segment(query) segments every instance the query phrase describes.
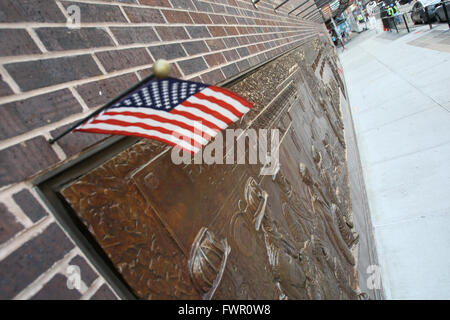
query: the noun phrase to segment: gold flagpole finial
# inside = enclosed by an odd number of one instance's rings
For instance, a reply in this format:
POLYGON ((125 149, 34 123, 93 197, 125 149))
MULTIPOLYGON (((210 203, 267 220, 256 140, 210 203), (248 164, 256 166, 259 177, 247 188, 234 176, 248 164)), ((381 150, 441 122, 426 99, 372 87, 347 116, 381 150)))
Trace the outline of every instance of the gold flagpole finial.
POLYGON ((171 67, 168 61, 161 59, 160 59, 154 62, 153 69, 154 74, 158 79, 162 79, 168 77, 170 72, 171 67))

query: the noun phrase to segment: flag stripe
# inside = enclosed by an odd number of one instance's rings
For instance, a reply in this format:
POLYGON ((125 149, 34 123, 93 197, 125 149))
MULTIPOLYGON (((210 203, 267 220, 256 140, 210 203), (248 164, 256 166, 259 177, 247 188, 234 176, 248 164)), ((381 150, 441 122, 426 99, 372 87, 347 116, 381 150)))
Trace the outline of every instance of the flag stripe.
POLYGON ((142 136, 140 135, 145 135, 146 137, 153 138, 157 137, 165 142, 170 142, 174 145, 177 145, 194 153, 200 150, 191 144, 170 134, 165 134, 155 130, 149 130, 143 129, 139 127, 135 127, 129 126, 125 128, 123 126, 103 123, 98 123, 96 124, 87 124, 82 127, 84 128, 77 129, 77 131, 92 132, 96 132, 98 130, 102 130, 101 134, 102 133, 113 134, 128 134, 142 136))
POLYGON ((188 102, 193 104, 202 106, 203 108, 205 107, 216 113, 229 120, 225 122, 229 123, 234 122, 239 119, 232 113, 226 109, 218 105, 207 100, 201 99, 200 99, 195 95, 194 95, 190 97, 184 102, 188 102))
POLYGON ((171 114, 178 115, 191 120, 199 123, 203 126, 214 131, 214 132, 215 133, 210 135, 215 136, 222 128, 215 124, 207 120, 206 119, 185 111, 181 111, 182 108, 178 107, 174 109, 172 109, 169 113, 171 114))
POLYGON ((196 107, 194 107, 194 105, 190 103, 185 101, 176 108, 170 111, 172 112, 176 110, 184 111, 208 120, 216 125, 221 129, 225 129, 228 125, 227 122, 225 122, 217 118, 212 115, 210 110, 206 108, 209 112, 205 112, 201 109, 196 107))
POLYGON ((140 123, 136 123, 134 124, 114 119, 108 120, 96 120, 91 124, 104 124, 120 126, 124 128, 130 128, 128 127, 136 128, 140 128, 146 130, 151 130, 159 132, 163 134, 170 135, 174 136, 174 137, 189 143, 193 146, 197 148, 201 148, 206 143, 200 143, 195 140, 191 138, 169 130, 163 128, 150 126, 151 125, 147 125, 140 123))
MULTIPOLYGON (((236 104, 240 104, 243 108, 251 109, 253 107, 253 103, 251 103, 247 101, 233 92, 223 88, 214 86, 209 87, 204 90, 209 89, 213 91, 217 94, 218 93, 220 93, 224 95, 223 100, 231 99, 237 102, 236 104)), ((232 104, 233 106, 233 103, 229 103, 232 104)))
POLYGON ((137 122, 133 118, 137 118, 145 122, 146 119, 153 120, 159 122, 162 126, 166 123, 188 130, 196 134, 205 138, 215 136, 218 132, 211 130, 206 130, 207 126, 201 126, 195 121, 195 127, 186 123, 175 120, 172 120, 165 117, 161 117, 156 115, 149 115, 144 113, 124 111, 120 112, 114 112, 108 111, 104 113, 103 112, 102 116, 116 117, 125 116, 131 117, 134 122, 137 122), (207 132, 212 132, 213 135, 211 135, 207 132))
POLYGON ((200 93, 206 96, 213 97, 221 101, 223 101, 232 106, 241 113, 244 114, 250 110, 251 109, 246 106, 242 105, 239 101, 232 98, 228 96, 221 92, 215 91, 209 88, 203 89, 200 93))
POLYGON ((198 98, 206 100, 219 106, 226 109, 238 118, 242 116, 243 114, 231 105, 224 101, 216 98, 217 97, 204 95, 202 92, 200 92, 195 95, 198 98))
POLYGON ((116 120, 133 125, 139 126, 143 128, 156 129, 161 128, 169 131, 178 133, 179 135, 183 135, 189 138, 193 139, 202 144, 206 144, 208 140, 194 132, 194 127, 192 130, 183 128, 179 126, 163 121, 163 122, 151 119, 143 119, 138 117, 121 114, 119 115, 112 115, 102 114, 93 121, 92 123, 106 122, 109 123, 108 120, 116 120))
POLYGON ((210 115, 211 116, 215 119, 225 123, 225 127, 229 125, 232 121, 218 112, 214 111, 209 108, 205 107, 205 106, 200 104, 196 104, 186 100, 180 105, 186 107, 187 107, 191 109, 196 109, 210 115))
POLYGON ((217 134, 217 132, 221 129, 212 123, 201 118, 188 115, 181 112, 172 112, 177 109, 174 109, 170 112, 156 110, 149 108, 143 108, 123 107, 121 108, 112 108, 107 110, 104 114, 125 114, 134 115, 139 117, 143 117, 147 116, 151 117, 155 116, 159 118, 164 118, 169 120, 166 121, 173 121, 174 124, 184 123, 188 126, 193 127, 213 137, 217 134), (199 121, 203 120, 200 125, 199 121))
POLYGON ((160 141, 166 144, 179 148, 188 152, 192 154, 194 154, 199 150, 195 151, 188 149, 176 144, 169 140, 156 136, 152 136, 152 135, 135 132, 131 132, 123 130, 106 130, 97 128, 93 128, 89 129, 88 129, 79 128, 74 130, 77 131, 89 133, 108 134, 118 135, 135 136, 160 141))

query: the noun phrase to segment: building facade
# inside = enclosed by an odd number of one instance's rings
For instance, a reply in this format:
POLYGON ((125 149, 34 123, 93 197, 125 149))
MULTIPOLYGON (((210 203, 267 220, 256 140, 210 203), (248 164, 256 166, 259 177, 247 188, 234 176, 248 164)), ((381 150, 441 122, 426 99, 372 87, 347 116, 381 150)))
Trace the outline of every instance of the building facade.
MULTIPOLYGON (((320 104, 326 96, 326 90, 340 90, 345 96, 345 87, 338 73, 338 61, 329 43, 324 25, 313 11, 317 9, 313 1, 291 1, 275 11, 281 1, 259 1, 255 6, 252 1, 236 0, 81 0, 77 1, 55 0, 2 0, 0 4, 0 197, 0 299, 115 299, 123 296, 90 254, 88 247, 80 245, 67 223, 59 217, 39 185, 55 172, 60 172, 99 146, 109 144, 110 136, 72 132, 52 145, 48 141, 149 74, 155 59, 167 59, 172 65, 172 76, 211 84, 228 85, 240 83, 265 66, 274 72, 273 64, 290 54, 295 55, 311 68, 311 75, 323 84, 318 93, 297 97, 304 105, 309 98, 320 104), (324 83, 323 75, 328 73, 333 84, 324 83)), ((270 79, 282 92, 287 85, 284 78, 270 79)), ((136 291, 132 293, 139 298, 153 298, 149 291, 136 291)), ((291 65, 280 69, 287 75, 295 71, 295 60, 291 65)), ((354 284, 351 293, 341 298, 357 297, 359 285, 354 284)), ((340 133, 335 134, 334 122, 326 131, 342 140, 340 133)), ((121 274, 129 285, 135 283, 130 274, 121 274)), ((110 256, 113 265, 120 274, 119 262, 110 256)), ((252 97, 263 105, 271 102, 252 97)), ((245 88, 235 89, 246 96, 245 88)), ((307 156, 314 156, 309 145, 307 156)), ((345 196, 350 199, 350 192, 344 191, 345 196)), ((299 84, 308 80, 297 78, 299 84)), ((347 162, 341 154, 340 161, 347 162)), ((101 247, 106 248, 95 236, 101 247)))

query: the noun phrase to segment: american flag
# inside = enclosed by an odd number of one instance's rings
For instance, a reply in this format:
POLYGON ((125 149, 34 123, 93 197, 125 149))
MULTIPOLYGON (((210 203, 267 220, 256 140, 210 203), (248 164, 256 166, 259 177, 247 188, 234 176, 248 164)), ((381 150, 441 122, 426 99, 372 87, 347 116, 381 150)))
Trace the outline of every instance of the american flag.
POLYGON ((252 108, 253 104, 234 93, 223 88, 190 81, 186 81, 173 78, 167 78, 160 80, 155 79, 144 84, 116 103, 112 105, 74 129, 74 131, 109 134, 137 136, 157 140, 182 149, 194 154, 197 152, 221 131, 240 118, 252 108))

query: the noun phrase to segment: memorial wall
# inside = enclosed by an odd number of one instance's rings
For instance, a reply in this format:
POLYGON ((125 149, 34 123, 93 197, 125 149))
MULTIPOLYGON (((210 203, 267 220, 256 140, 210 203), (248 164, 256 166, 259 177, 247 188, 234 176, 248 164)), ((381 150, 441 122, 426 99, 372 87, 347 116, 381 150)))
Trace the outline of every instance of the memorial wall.
POLYGON ((255 7, 248 1, 235 0, 209 1, 171 0, 87 1, 42 1, 9 0, 0 2, 0 210, 0 299, 107 299, 128 298, 151 299, 339 299, 380 298, 366 288, 365 271, 368 265, 376 264, 367 203, 342 70, 324 25, 304 18, 309 12, 287 15, 297 5, 296 1, 274 12, 275 1, 262 1, 255 7), (232 149, 244 155, 244 163, 229 160, 227 145, 219 144, 217 137, 209 143, 215 163, 173 163, 173 149, 158 141, 74 132, 51 145, 48 140, 145 77, 156 59, 167 59, 171 64, 173 77, 223 86, 256 104, 251 111, 229 128, 244 134, 232 149), (278 140, 269 139, 267 149, 279 155, 273 172, 262 174, 265 164, 251 159, 259 147, 248 132, 278 132, 278 140), (81 277, 77 286, 68 285, 77 274, 81 277))

